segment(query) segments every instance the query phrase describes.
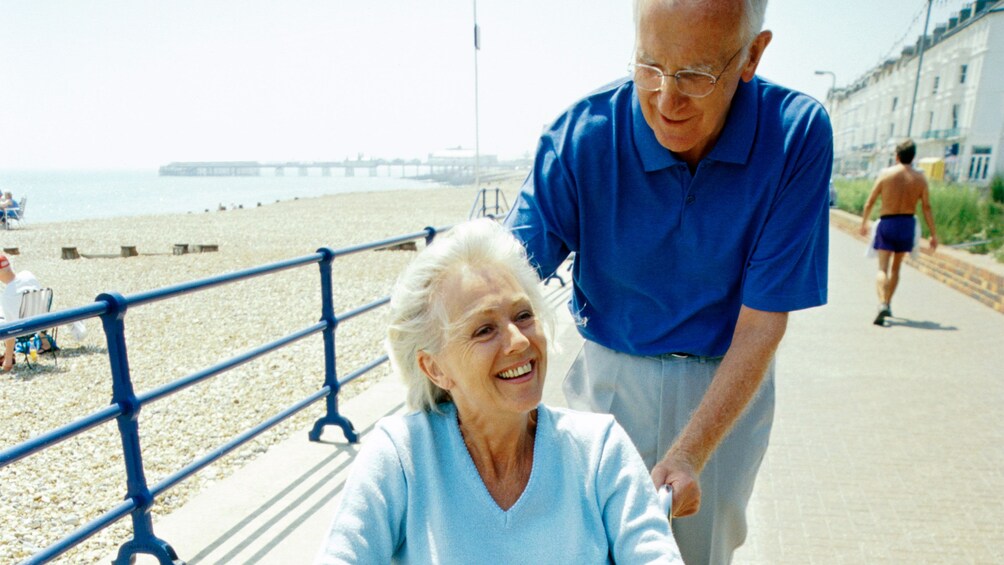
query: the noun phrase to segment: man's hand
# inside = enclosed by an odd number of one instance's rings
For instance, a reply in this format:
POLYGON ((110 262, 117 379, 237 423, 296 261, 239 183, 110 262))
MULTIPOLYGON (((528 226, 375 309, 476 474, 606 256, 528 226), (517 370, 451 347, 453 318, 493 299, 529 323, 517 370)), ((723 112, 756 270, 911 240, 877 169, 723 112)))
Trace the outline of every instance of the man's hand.
POLYGON ((652 478, 657 488, 670 483, 674 490, 674 515, 685 516, 693 514, 699 510, 701 497, 698 476, 716 448, 739 418, 759 388, 776 349, 785 332, 788 313, 761 311, 742 305, 731 344, 700 403, 664 458, 655 465, 652 471, 652 478))
POLYGON ((697 474, 692 465, 682 458, 676 456, 672 453, 668 453, 665 457, 654 466, 651 474, 653 481, 657 488, 665 484, 671 485, 673 489, 673 500, 672 517, 683 517, 697 513, 700 507, 701 493, 697 474))
POLYGON ((932 235, 929 240, 930 244, 931 251, 935 251, 938 245, 938 241, 936 236, 932 235))
POLYGON ((868 228, 866 223, 862 223, 858 230, 860 235, 865 236, 869 235, 868 234, 868 228))

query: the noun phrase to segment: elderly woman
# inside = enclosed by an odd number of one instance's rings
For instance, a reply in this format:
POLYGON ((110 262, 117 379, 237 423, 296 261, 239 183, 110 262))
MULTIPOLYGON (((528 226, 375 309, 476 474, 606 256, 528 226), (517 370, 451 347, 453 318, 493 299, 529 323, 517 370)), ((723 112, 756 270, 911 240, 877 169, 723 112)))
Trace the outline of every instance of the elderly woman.
POLYGON ((439 238, 409 265, 392 293, 387 345, 395 369, 407 383, 410 414, 385 418, 364 439, 318 563, 682 563, 651 480, 633 445, 611 416, 582 413, 540 404, 547 367, 546 306, 522 246, 501 227, 487 219, 461 224, 439 238))

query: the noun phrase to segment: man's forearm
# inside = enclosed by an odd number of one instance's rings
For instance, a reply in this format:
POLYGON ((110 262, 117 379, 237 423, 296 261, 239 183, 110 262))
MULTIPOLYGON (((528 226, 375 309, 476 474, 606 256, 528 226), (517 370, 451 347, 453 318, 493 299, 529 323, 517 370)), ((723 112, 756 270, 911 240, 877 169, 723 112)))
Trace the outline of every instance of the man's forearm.
POLYGON ((758 390, 768 367, 786 329, 787 313, 765 312, 742 307, 732 343, 701 402, 668 453, 687 462, 699 473, 717 447, 734 425, 758 390))
POLYGON ((928 206, 923 208, 924 217, 926 222, 928 226, 930 236, 935 238, 937 237, 933 215, 932 209, 928 206))
POLYGON ((861 221, 861 226, 866 227, 871 217, 873 206, 874 208, 875 201, 870 199, 865 205, 862 212, 861 221))

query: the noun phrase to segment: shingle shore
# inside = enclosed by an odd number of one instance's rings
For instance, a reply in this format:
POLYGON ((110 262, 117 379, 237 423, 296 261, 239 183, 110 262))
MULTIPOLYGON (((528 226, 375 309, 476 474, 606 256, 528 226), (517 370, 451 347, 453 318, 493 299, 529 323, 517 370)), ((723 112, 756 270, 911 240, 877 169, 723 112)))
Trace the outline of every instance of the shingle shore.
MULTIPOLYGON (((90 304, 103 291, 131 294, 309 254, 321 247, 340 248, 463 221, 478 192, 471 187, 346 194, 281 202, 265 206, 196 214, 147 216, 47 224, 30 223, 22 230, 0 231, 3 247, 17 247, 21 254, 10 256, 15 270, 29 270, 54 291, 54 310, 90 304), (61 259, 61 248, 71 246, 84 255, 118 255, 122 246, 136 246, 139 257, 61 259), (219 252, 171 255, 173 245, 219 245, 219 252)), ((128 310, 125 322, 130 371, 137 392, 148 391, 316 322, 321 312, 318 268, 312 265, 128 310)), ((320 388, 324 381, 320 335, 311 337, 145 407, 138 418, 148 484, 153 485, 225 442, 320 388)), ((125 477, 117 428, 112 422, 0 470, 0 564, 21 561, 119 503, 125 495, 125 477)), ((13 373, 0 374, 0 450, 107 407, 111 397, 111 380, 104 335, 99 319, 86 320, 87 336, 78 343, 65 328, 61 330, 58 370, 46 355, 34 371, 19 363, 13 373)), ((399 271, 415 254, 407 251, 378 251, 337 258, 332 266, 335 310, 340 313, 386 295, 399 271)), ((314 405, 168 491, 155 505, 153 520, 179 507, 204 486, 224 477, 272 445, 310 425, 323 411, 323 402, 314 405)), ((382 353, 383 315, 382 311, 344 322, 337 331, 339 373, 344 375, 382 353)), ((125 519, 58 558, 58 563, 96 563, 131 535, 131 520, 125 519)), ((348 398, 388 372, 382 367, 342 390, 348 398)), ((512 203, 520 180, 498 183, 512 203)))

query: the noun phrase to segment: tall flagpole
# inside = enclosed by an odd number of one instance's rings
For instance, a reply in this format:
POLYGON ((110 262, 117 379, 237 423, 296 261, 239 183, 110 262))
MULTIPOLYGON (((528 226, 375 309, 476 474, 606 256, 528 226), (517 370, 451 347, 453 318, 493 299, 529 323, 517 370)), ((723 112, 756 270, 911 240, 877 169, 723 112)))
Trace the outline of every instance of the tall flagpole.
POLYGON ((479 135, 479 104, 478 100, 479 96, 478 75, 478 52, 480 49, 480 29, 477 22, 477 0, 473 0, 474 32, 474 81, 475 95, 474 99, 475 103, 475 189, 480 188, 480 158, 479 135))

